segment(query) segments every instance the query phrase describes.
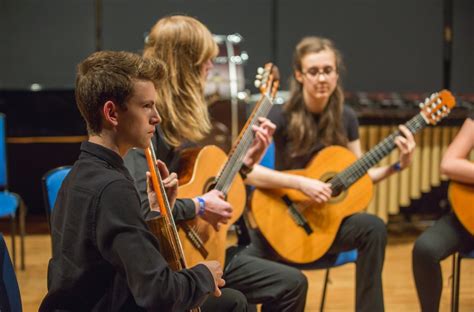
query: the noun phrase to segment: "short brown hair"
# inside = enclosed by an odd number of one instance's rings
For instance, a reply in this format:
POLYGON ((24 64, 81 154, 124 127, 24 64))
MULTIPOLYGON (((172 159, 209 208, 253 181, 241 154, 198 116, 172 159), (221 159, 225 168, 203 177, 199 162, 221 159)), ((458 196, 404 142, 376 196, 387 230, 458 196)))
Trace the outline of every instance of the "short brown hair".
POLYGON ((87 130, 89 134, 97 134, 101 132, 102 128, 102 123, 101 110, 103 106, 107 101, 112 100, 121 108, 126 110, 126 102, 133 94, 134 81, 140 80, 152 81, 156 87, 166 74, 164 65, 159 59, 145 59, 139 55, 127 52, 101 51, 92 54, 77 66, 76 87, 75 92, 76 102, 79 110, 87 125, 87 130))

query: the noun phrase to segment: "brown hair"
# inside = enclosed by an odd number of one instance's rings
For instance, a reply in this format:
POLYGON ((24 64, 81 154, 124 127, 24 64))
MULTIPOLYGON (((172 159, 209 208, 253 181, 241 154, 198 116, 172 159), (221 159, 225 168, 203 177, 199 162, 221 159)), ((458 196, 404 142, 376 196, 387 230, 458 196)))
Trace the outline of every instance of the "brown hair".
POLYGON ((89 134, 99 134, 102 129, 102 115, 101 111, 104 104, 110 100, 115 102, 121 109, 126 110, 126 102, 133 95, 134 83, 135 80, 143 80, 152 81, 156 86, 163 78, 165 74, 165 68, 162 62, 155 60, 148 60, 136 54, 125 52, 102 51, 94 53, 77 65, 77 70, 75 95, 78 108, 82 116, 86 122, 87 128, 89 134))
POLYGON ((165 86, 158 90, 157 108, 163 120, 161 125, 167 142, 176 147, 187 140, 197 141, 203 138, 211 129, 207 105, 204 98, 204 82, 201 77, 201 66, 206 62, 217 55, 218 49, 209 30, 199 21, 191 17, 176 15, 160 19, 152 28, 145 44, 144 57, 162 59, 168 66, 168 78, 163 82, 165 86))
MULTIPOLYGON (((329 98, 328 103, 322 112, 318 124, 314 119, 313 114, 307 110, 303 97, 303 89, 302 84, 298 81, 293 73, 290 82, 290 98, 283 108, 289 119, 288 134, 293 157, 300 156, 308 152, 319 140, 326 145, 331 145, 333 144, 347 146, 347 141, 342 122, 342 114, 344 102, 344 96, 340 78, 338 80, 336 88, 329 98)), ((339 74, 344 68, 341 54, 336 48, 332 41, 328 39, 319 37, 304 37, 297 45, 294 52, 293 61, 293 70, 301 72, 302 68, 301 62, 302 58, 308 54, 321 52, 323 50, 329 50, 334 52, 336 60, 336 70, 339 74)))

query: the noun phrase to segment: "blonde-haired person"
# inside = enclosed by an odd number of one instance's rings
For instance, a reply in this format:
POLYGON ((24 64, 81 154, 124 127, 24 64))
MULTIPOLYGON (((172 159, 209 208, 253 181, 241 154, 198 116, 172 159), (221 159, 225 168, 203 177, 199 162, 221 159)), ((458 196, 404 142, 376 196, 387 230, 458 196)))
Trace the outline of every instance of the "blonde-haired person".
MULTIPOLYGON (((413 271, 416 287, 421 309, 423 312, 430 311, 438 311, 439 307, 442 290, 442 274, 440 262, 456 252, 468 252, 474 249, 474 236, 466 230, 454 213, 450 212, 437 221, 434 225, 426 230, 415 242, 412 255, 412 263, 413 271)), ((451 180, 472 185, 474 185, 474 164, 467 159, 470 153, 474 148, 474 112, 472 112, 470 117, 465 120, 459 132, 444 154, 441 165, 442 172, 448 176, 451 180)))
MULTIPOLYGON (((341 55, 331 40, 319 37, 305 37, 295 47, 293 62, 293 75, 291 79, 291 94, 289 100, 282 106, 274 106, 268 118, 278 126, 274 135, 276 153, 275 171, 258 165, 248 176, 246 183, 262 188, 290 188, 299 190, 318 203, 327 202, 331 196, 330 184, 315 179, 284 173, 276 170, 283 170, 304 168, 315 155, 323 148, 330 145, 340 145, 346 147, 360 158, 362 154, 358 130, 358 121, 354 111, 344 103, 344 95, 339 75, 344 67, 341 55)), ((328 254, 333 254, 357 248, 358 252, 356 267, 356 311, 384 311, 382 284, 382 271, 386 241, 386 228, 382 220, 375 216, 365 213, 358 213, 344 219, 340 227, 328 254)), ((404 127, 399 127, 404 137, 397 137, 396 143, 401 152, 399 162, 395 165, 369 169, 369 175, 375 183, 410 165, 415 144, 412 134, 404 127)), ((254 232, 252 236, 253 246, 245 251, 250 254, 277 260, 279 259, 260 233, 254 232)))
MULTIPOLYGON (((163 124, 156 129, 156 146, 159 158, 165 162, 172 171, 176 171, 179 164, 179 153, 181 149, 202 139, 210 130, 209 116, 204 97, 204 87, 208 71, 212 68, 212 60, 217 54, 218 48, 206 26, 196 19, 188 16, 175 15, 160 19, 151 29, 145 44, 144 53, 146 57, 163 60, 167 65, 169 75, 158 91, 157 104, 158 110, 163 117, 163 124)), ((254 304, 262 303, 262 311, 304 311, 307 288, 307 279, 299 270, 274 262, 239 253, 226 257, 225 274, 226 286, 244 294, 247 301, 254 304)), ((226 202, 222 193, 213 190, 199 197, 205 201, 204 211, 200 212, 198 198, 178 200, 174 208, 175 220, 187 220, 198 217, 210 223, 217 229, 231 217, 232 207, 226 202)), ((244 164, 251 169, 262 157, 271 140, 275 125, 263 117, 259 126, 254 126, 256 140, 244 158, 244 164)), ((145 195, 146 186, 144 174, 146 165, 142 153, 136 149, 128 156, 127 165, 134 176, 143 200, 144 214, 149 210, 145 195)), ((208 311, 221 311, 229 309, 222 306, 231 307, 233 293, 227 299, 224 288, 222 297, 215 300, 208 300, 201 308, 208 311)))

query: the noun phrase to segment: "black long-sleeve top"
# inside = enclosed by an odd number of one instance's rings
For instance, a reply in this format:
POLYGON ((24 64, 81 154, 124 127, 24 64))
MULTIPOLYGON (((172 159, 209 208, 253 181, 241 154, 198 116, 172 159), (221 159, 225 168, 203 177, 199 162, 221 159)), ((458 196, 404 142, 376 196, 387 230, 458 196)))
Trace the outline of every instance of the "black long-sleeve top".
POLYGON ((172 271, 159 251, 158 241, 150 231, 144 220, 139 196, 135 188, 133 179, 124 165, 122 158, 114 152, 99 145, 85 141, 81 146, 81 154, 63 183, 57 198, 51 221, 52 228, 53 256, 48 265, 48 292, 40 307, 40 311, 64 310, 69 311, 134 311, 138 310, 171 311, 182 311, 198 305, 215 289, 211 273, 203 264, 177 272, 172 271))
MULTIPOLYGON (((148 167, 145 155, 143 149, 131 149, 124 158, 125 165, 133 177, 140 196, 143 214, 147 220, 150 215, 150 208, 147 195, 146 187, 146 171, 148 171, 148 167)), ((180 157, 180 152, 175 148, 165 142, 160 126, 156 126, 154 135, 152 142, 158 159, 162 160, 167 165, 169 172, 176 172, 178 169, 180 157)), ((190 220, 196 217, 195 204, 191 199, 177 199, 173 209, 173 216, 175 221, 177 222, 185 220, 190 220)), ((186 143, 183 148, 190 146, 186 143)))

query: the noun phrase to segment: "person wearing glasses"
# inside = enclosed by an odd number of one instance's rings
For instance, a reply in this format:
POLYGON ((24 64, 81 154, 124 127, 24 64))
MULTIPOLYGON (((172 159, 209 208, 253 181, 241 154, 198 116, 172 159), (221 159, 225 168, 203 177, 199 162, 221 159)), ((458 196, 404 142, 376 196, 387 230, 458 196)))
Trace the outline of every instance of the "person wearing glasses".
MULTIPOLYGON (((274 134, 275 148, 275 171, 256 164, 247 177, 246 183, 260 188, 289 188, 299 190, 318 203, 327 202, 331 196, 330 184, 318 180, 276 171, 304 168, 315 155, 323 148, 330 145, 340 145, 346 147, 358 157, 362 156, 361 144, 359 139, 358 122, 355 112, 348 106, 344 104, 344 95, 339 74, 344 69, 341 54, 330 39, 316 37, 305 37, 298 43, 294 52, 290 97, 284 105, 275 105, 269 115, 269 119, 278 126, 274 134)), ((358 258, 356 264, 356 311, 384 311, 382 283, 382 271, 387 237, 385 223, 377 216, 365 213, 357 213, 343 220, 333 244, 328 252, 333 254, 353 249, 358 249, 358 258)), ((395 141, 400 151, 400 158, 397 164, 370 169, 369 174, 373 182, 377 182, 396 172, 404 169, 411 163, 415 144, 414 138, 406 127, 399 126, 404 137, 400 136, 395 141)), ((255 231, 252 234, 252 245, 245 252, 252 255, 278 260, 278 256, 259 232, 255 231)))

